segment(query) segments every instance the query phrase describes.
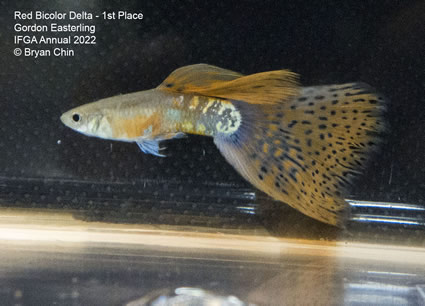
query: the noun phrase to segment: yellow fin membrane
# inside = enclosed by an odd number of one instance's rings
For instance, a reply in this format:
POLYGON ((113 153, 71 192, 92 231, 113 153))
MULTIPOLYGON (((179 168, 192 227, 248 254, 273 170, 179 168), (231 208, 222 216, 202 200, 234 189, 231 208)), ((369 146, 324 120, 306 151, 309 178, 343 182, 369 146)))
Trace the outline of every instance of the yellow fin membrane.
POLYGON ((240 100, 252 104, 276 104, 284 101, 291 97, 298 95, 299 89, 297 80, 298 76, 294 73, 287 70, 280 70, 265 72, 244 76, 238 73, 213 66, 204 64, 198 64, 180 68, 171 73, 158 88, 162 90, 179 93, 194 94, 233 100, 240 100))
POLYGON ((344 199, 344 193, 352 178, 368 159, 368 152, 375 147, 379 139, 378 135, 383 129, 381 118, 384 107, 384 99, 378 95, 366 84, 353 83, 349 84, 300 88, 299 95, 290 99, 283 103, 258 105, 237 101, 231 101, 241 113, 242 123, 238 131, 230 135, 218 134, 214 140, 219 149, 230 164, 246 179, 259 189, 276 199, 286 203, 303 213, 322 222, 342 227, 347 211, 347 204, 344 199))
POLYGON ((174 91, 184 91, 188 88, 205 87, 217 83, 233 80, 242 76, 240 73, 229 70, 206 64, 193 64, 195 65, 190 65, 179 68, 172 72, 158 87, 165 90, 174 91))

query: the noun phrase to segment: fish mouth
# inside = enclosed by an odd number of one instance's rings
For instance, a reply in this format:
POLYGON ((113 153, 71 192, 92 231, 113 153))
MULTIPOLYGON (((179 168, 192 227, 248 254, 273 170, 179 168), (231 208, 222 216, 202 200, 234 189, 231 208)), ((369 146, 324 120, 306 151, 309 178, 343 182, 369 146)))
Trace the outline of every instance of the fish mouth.
POLYGON ((71 119, 71 115, 72 113, 73 112, 69 111, 64 113, 60 116, 60 121, 66 126, 70 128, 74 128, 73 127, 71 119))
POLYGON ((64 115, 63 113, 60 117, 60 121, 65 124, 64 119, 65 121, 64 115))

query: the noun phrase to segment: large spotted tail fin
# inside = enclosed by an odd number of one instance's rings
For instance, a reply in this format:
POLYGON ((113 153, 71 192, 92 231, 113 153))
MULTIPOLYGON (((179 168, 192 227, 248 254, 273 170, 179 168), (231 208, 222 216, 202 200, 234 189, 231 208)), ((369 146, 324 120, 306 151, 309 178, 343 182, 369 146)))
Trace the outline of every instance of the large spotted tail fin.
POLYGON ((379 140, 378 135, 383 129, 381 117, 384 106, 384 99, 378 95, 366 84, 354 83, 350 84, 310 87, 302 88, 298 96, 276 104, 256 104, 234 101, 234 105, 241 112, 242 124, 233 135, 216 135, 215 142, 221 152, 230 164, 246 179, 259 189, 276 199, 286 203, 308 216, 332 225, 341 226, 347 213, 347 204, 344 199, 345 190, 351 179, 364 165, 368 158, 368 154, 376 145, 379 140))

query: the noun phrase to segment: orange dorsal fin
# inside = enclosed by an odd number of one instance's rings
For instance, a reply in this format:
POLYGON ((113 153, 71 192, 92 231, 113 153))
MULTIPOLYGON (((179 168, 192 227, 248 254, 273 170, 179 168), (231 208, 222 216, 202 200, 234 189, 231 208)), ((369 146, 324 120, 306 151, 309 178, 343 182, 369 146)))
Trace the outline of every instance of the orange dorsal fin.
POLYGON ((205 64, 199 64, 180 68, 171 73, 170 75, 158 88, 162 90, 179 93, 197 94, 207 96, 234 100, 238 100, 253 104, 275 104, 286 100, 290 97, 297 95, 299 91, 297 74, 287 70, 280 70, 258 73, 246 76, 232 71, 205 64))
POLYGON ((243 76, 242 74, 229 70, 206 64, 197 64, 193 65, 190 65, 179 68, 172 72, 162 83, 158 88, 170 91, 179 91, 181 92, 189 90, 193 90, 193 88, 204 88, 235 79, 243 76))

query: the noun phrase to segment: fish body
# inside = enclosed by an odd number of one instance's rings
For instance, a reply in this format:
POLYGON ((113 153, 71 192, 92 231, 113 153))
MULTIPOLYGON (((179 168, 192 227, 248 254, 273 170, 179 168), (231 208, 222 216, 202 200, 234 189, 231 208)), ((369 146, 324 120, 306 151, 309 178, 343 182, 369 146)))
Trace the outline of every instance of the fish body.
POLYGON ((341 226, 347 213, 347 204, 342 197, 353 176, 357 174, 367 161, 369 151, 373 150, 379 141, 379 134, 384 128, 381 118, 384 107, 384 98, 378 95, 370 86, 360 83, 304 87, 298 85, 296 74, 286 70, 271 71, 245 76, 236 72, 204 64, 197 64, 176 69, 160 86, 151 90, 116 96, 78 107, 63 114, 61 119, 64 124, 86 135, 137 143, 143 152, 161 156, 160 141, 181 137, 186 134, 195 134, 213 137, 215 143, 223 156, 242 176, 256 187, 276 199, 286 203, 307 215, 325 223, 341 226))
POLYGON ((190 94, 175 94, 162 91, 158 89, 122 95, 105 99, 76 108, 62 115, 61 119, 65 125, 69 126, 80 132, 89 136, 94 136, 106 139, 130 142, 159 141, 174 138, 186 133, 213 137, 218 133, 230 134, 237 130, 241 122, 241 115, 232 103, 224 99, 208 97, 190 94))

